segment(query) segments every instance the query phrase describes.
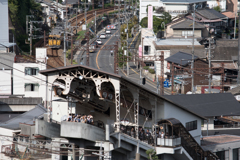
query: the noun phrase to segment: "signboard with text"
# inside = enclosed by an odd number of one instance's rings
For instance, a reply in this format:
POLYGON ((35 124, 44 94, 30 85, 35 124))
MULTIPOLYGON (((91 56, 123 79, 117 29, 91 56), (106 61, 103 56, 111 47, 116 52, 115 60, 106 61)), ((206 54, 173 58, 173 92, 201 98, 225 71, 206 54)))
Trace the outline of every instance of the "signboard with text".
POLYGON ((153 27, 153 6, 148 6, 148 29, 152 29, 153 27))
POLYGON ((142 56, 142 45, 139 45, 139 58, 143 57, 142 56))

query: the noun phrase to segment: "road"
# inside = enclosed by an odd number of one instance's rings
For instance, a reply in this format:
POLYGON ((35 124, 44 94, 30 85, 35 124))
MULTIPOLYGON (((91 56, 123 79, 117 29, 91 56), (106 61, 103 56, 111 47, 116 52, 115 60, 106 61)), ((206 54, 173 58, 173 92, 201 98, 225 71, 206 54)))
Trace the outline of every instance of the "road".
MULTIPOLYGON (((119 30, 111 30, 111 34, 107 34, 107 35, 106 39, 101 39, 103 43, 104 44, 100 45, 99 46, 95 51, 95 52, 89 54, 90 66, 91 67, 105 71, 105 72, 114 73, 114 56, 111 56, 111 51, 109 50, 100 50, 101 47, 105 45, 113 45, 117 42, 118 38, 117 31, 119 30)), ((131 80, 140 84, 141 84, 140 79, 140 74, 138 69, 136 69, 136 67, 131 61, 130 65, 129 76, 127 76, 125 72, 121 69, 120 68, 119 75, 128 77, 131 80)), ((156 93, 157 91, 157 83, 152 81, 148 79, 146 79, 146 84, 142 86, 156 93)), ((165 88, 163 93, 168 95, 172 93, 171 92, 170 90, 165 88)), ((86 58, 86 54, 82 57, 86 58)), ((134 37, 132 40, 133 43, 134 39, 134 37)), ((133 45, 131 42, 130 45, 133 45)))

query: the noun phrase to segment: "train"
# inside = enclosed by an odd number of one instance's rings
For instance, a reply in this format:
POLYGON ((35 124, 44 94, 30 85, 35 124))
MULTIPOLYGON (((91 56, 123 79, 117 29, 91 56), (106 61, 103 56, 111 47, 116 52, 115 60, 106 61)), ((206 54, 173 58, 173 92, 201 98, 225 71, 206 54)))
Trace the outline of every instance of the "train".
POLYGON ((61 36, 59 35, 49 35, 48 42, 48 46, 51 48, 60 48, 61 46, 61 36))

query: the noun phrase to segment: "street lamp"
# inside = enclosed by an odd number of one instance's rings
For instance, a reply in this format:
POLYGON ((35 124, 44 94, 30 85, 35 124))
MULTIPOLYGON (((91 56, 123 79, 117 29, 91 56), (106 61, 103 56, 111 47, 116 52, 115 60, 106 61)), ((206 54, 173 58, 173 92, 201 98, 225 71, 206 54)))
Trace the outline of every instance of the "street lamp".
MULTIPOLYGON (((239 86, 240 82, 240 25, 238 22, 238 72, 237 83, 239 86)), ((239 12, 240 11, 240 7, 238 4, 238 11, 236 12, 239 12)), ((240 21, 240 15, 239 17, 239 23, 240 21)))

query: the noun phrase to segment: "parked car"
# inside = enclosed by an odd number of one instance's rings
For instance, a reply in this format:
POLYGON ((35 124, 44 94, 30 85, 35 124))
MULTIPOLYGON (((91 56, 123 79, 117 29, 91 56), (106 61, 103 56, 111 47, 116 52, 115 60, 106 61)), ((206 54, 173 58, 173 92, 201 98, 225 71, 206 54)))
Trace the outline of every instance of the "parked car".
POLYGON ((106 34, 111 34, 111 30, 109 29, 107 29, 106 32, 106 34))
POLYGON ((106 38, 106 34, 105 33, 101 33, 100 37, 101 39, 106 38))
POLYGON ((103 43, 102 42, 101 39, 97 39, 96 41, 99 45, 103 43))

